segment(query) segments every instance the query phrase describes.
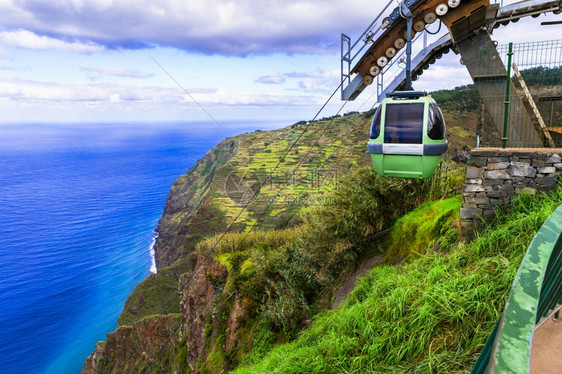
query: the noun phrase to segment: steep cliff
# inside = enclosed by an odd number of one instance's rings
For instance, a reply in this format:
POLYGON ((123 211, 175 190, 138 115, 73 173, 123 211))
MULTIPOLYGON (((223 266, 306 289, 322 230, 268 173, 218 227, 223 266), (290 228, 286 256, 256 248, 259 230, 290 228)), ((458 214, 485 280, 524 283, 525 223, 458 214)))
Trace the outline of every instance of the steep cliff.
POLYGON ((229 138, 220 143, 210 151, 185 174, 179 177, 173 184, 167 198, 162 216, 159 221, 156 231, 158 236, 155 246, 157 268, 162 268, 171 265, 185 253, 191 252, 196 241, 192 234, 190 238, 189 232, 193 232, 194 214, 209 194, 215 173, 223 166, 237 153, 238 139, 229 138))
MULTIPOLYGON (((351 183, 346 183, 348 170, 371 165, 366 148, 370 118, 359 114, 316 122, 305 132, 305 122, 274 131, 248 133, 223 141, 173 184, 157 229, 159 235, 156 245, 158 272, 139 284, 126 303, 116 331, 108 335, 107 342, 99 342, 84 366, 82 373, 153 372, 218 372, 235 368, 249 351, 267 351, 273 343, 293 337, 317 310, 331 304, 331 294, 338 284, 377 248, 371 238, 405 212, 429 198, 437 183, 414 182, 403 184, 388 183, 376 177, 372 171, 356 175, 351 183), (332 195, 342 207, 330 207, 311 218, 307 214, 321 206, 332 195), (222 239, 212 236, 229 226, 233 233, 222 239), (302 138, 289 154, 285 154, 301 132, 302 138), (292 228, 305 220, 306 232, 292 228), (249 199, 253 202, 246 210, 242 208, 249 199)), ((468 127, 458 137, 462 142, 454 142, 460 150, 471 134, 468 127)), ((439 183, 447 191, 452 187, 450 178, 443 176, 439 183)))
POLYGON ((94 352, 87 359, 81 372, 89 374, 102 373, 110 373, 114 374, 150 372, 161 372, 162 368, 172 368, 174 364, 174 349, 179 336, 181 316, 177 314, 150 317, 137 321, 132 326, 120 327, 114 332, 107 335, 107 341, 97 343, 94 352))

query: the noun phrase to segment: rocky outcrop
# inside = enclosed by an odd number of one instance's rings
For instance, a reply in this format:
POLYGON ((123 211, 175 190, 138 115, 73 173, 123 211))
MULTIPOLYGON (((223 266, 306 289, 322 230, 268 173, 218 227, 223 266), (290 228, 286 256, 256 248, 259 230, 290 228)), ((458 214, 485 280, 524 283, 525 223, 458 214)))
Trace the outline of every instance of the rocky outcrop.
POLYGON ((159 221, 157 228, 158 237, 155 244, 156 262, 158 269, 172 264, 183 255, 190 252, 195 243, 191 241, 188 234, 191 229, 193 214, 199 207, 209 193, 213 177, 218 169, 228 161, 236 153, 238 144, 234 139, 226 139, 206 154, 204 158, 198 161, 190 170, 175 181, 168 195, 164 208, 163 214, 159 221))
POLYGON ((198 360, 206 360, 211 346, 210 342, 212 338, 211 334, 216 324, 216 302, 219 295, 221 295, 228 275, 226 268, 210 257, 199 256, 193 272, 184 275, 180 281, 180 306, 182 318, 181 329, 182 335, 187 336, 187 362, 191 370, 195 371, 198 360))
POLYGON ((207 264, 198 260, 195 264, 188 256, 200 238, 191 230, 203 235, 216 231, 217 227, 205 228, 213 214, 209 208, 209 197, 212 192, 214 176, 236 153, 238 148, 238 139, 226 139, 210 151, 187 172, 174 182, 166 201, 163 214, 157 226, 158 237, 155 247, 158 272, 139 284, 127 301, 116 331, 107 334, 107 342, 98 342, 93 353, 87 358, 81 373, 122 373, 163 372, 185 372, 189 365, 194 370, 197 356, 207 357, 209 349, 209 342, 201 346, 201 341, 211 310, 203 304, 216 296, 210 279, 226 277, 226 270, 211 258, 207 264), (182 313, 191 310, 183 318, 178 314, 180 298, 193 308, 182 308, 182 313), (178 283, 178 278, 188 283, 178 283))
POLYGON ((166 372, 185 372, 186 367, 196 373, 198 365, 206 360, 220 333, 226 336, 219 346, 231 349, 236 346, 239 318, 244 312, 240 301, 233 297, 233 310, 219 310, 228 303, 229 295, 224 293, 224 286, 228 276, 227 269, 212 257, 199 256, 192 272, 182 275, 179 284, 179 293, 181 314, 172 314, 148 317, 135 322, 132 326, 123 326, 107 335, 107 342, 98 342, 93 353, 86 359, 81 374, 111 373, 139 373, 146 369, 161 368, 155 372, 161 372, 162 368, 167 368, 166 372))
POLYGON ((160 367, 171 364, 174 357, 174 349, 179 335, 181 318, 178 314, 173 315, 156 316, 135 322, 133 326, 126 326, 118 328, 115 332, 108 334, 106 342, 98 342, 93 353, 87 359, 80 373, 84 374, 109 373, 113 374, 128 373, 138 373, 150 367, 160 367))

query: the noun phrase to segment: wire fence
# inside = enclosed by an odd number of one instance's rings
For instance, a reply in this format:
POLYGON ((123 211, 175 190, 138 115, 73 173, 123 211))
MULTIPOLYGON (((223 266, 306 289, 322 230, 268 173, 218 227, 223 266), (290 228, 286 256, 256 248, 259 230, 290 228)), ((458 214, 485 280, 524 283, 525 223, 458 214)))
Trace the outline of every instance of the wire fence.
POLYGON ((555 147, 562 148, 562 40, 526 43, 512 43, 505 45, 484 48, 480 53, 479 71, 472 76, 481 99, 480 118, 480 145, 487 147, 530 148, 555 147))

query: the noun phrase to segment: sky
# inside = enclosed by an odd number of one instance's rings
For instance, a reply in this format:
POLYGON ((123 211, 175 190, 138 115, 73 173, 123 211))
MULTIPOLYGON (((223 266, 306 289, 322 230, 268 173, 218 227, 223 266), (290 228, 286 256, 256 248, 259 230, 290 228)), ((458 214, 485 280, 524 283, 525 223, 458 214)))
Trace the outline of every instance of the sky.
MULTIPOLYGON (((218 121, 235 120, 278 120, 287 122, 312 119, 340 83, 340 34, 344 32, 355 40, 379 13, 387 1, 346 0, 188 0, 0 0, 0 123, 146 122, 207 120, 211 117, 218 121)), ((562 26, 540 26, 542 20, 562 20, 562 14, 526 19, 494 31, 493 38, 500 43, 560 39, 562 26)), ((415 82, 414 88, 432 90, 471 83, 467 71, 459 62, 460 56, 449 53, 415 82)), ((374 84, 356 100, 345 107, 345 111, 369 109, 373 104, 374 84)), ((342 104, 337 93, 321 116, 335 114, 342 104)))

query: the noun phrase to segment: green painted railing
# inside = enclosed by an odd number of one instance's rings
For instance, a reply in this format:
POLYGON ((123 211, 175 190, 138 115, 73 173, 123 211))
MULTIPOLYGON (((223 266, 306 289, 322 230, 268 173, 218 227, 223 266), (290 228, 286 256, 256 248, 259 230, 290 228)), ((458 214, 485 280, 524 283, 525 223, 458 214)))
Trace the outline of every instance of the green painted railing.
POLYGON ((471 373, 529 373, 531 355, 532 341, 535 328, 543 319, 548 317, 562 302, 562 204, 547 220, 533 239, 526 253, 515 278, 502 316, 487 342, 471 373))

